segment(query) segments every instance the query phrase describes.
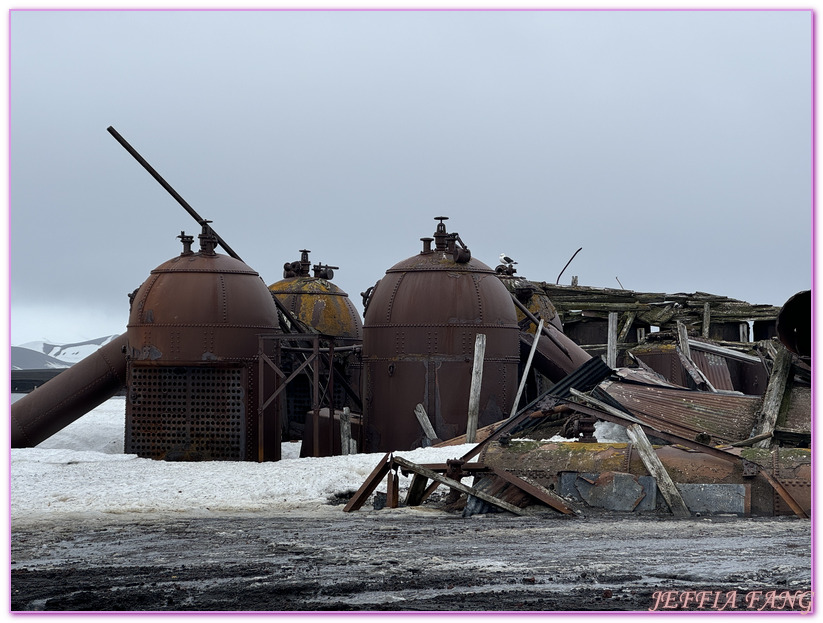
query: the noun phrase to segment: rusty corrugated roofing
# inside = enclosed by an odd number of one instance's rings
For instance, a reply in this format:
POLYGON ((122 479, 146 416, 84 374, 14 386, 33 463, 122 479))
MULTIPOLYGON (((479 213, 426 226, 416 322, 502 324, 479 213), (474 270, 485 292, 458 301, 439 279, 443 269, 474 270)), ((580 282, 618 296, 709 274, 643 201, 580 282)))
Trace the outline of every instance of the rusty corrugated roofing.
POLYGON ((638 419, 661 430, 692 439, 699 433, 708 433, 718 441, 729 442, 744 440, 749 437, 755 423, 755 413, 762 401, 762 397, 707 392, 614 382, 607 382, 600 385, 603 390, 631 411, 638 419))

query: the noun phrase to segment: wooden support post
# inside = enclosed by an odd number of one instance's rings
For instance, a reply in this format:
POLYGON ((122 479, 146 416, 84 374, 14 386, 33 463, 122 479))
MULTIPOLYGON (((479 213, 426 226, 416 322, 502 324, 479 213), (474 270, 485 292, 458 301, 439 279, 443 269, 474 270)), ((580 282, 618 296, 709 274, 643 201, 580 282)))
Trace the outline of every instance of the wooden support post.
MULTIPOLYGON (((756 415, 756 423, 751 436, 753 437, 773 431, 779 414, 791 370, 792 358, 790 351, 780 344, 771 372, 761 406, 756 415)), ((753 447, 764 448, 770 448, 771 439, 765 439, 757 443, 753 447)))
POLYGON ((689 348, 688 333, 686 327, 681 321, 677 321, 676 326, 677 326, 678 344, 681 350, 685 357, 691 360, 690 347, 689 348))
POLYGON ((709 339, 710 335, 710 306, 709 302, 705 302, 704 305, 703 312, 702 329, 701 333, 702 337, 709 339))
POLYGON ((390 508, 397 508, 399 505, 399 479, 395 469, 390 469, 387 478, 387 496, 386 505, 390 508))
POLYGON ((418 403, 414 410, 415 415, 419 422, 427 438, 432 444, 439 440, 430 421, 423 405, 418 403))
POLYGON ((617 328, 618 312, 609 312, 608 317, 608 330, 607 343, 606 364, 611 368, 615 368, 617 361, 617 328))
POLYGON ((509 419, 513 418, 517 411, 518 404, 525 386, 531 366, 535 351, 536 351, 539 339, 542 334, 544 324, 544 320, 540 319, 531 348, 514 401, 510 414, 509 419))
POLYGON ((351 446, 350 442, 352 441, 351 436, 350 411, 349 407, 344 407, 340 419, 341 450, 341 455, 349 455, 351 446))
POLYGON ((636 424, 632 424, 626 428, 628 435, 640 455, 645 467, 656 480, 658 487, 675 517, 689 517, 691 514, 680 493, 653 448, 642 428, 636 424))
POLYGON ((486 342, 486 335, 477 333, 475 342, 474 357, 470 390, 467 425, 466 432, 466 443, 475 443, 479 414, 480 398, 486 342))
POLYGON ((629 311, 623 314, 623 323, 619 333, 617 337, 617 343, 621 343, 625 342, 627 337, 636 317, 636 311, 629 311))
POLYGON ((406 506, 415 506, 421 504, 423 499, 423 495, 426 489, 427 478, 419 474, 414 474, 412 481, 407 493, 405 502, 406 506))

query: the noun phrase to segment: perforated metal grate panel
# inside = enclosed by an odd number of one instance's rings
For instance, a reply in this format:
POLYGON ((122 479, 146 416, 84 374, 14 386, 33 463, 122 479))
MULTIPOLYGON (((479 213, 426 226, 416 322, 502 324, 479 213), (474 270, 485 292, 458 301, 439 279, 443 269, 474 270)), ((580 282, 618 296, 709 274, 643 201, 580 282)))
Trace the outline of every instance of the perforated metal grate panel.
POLYGON ((129 372, 129 393, 127 409, 125 452, 144 457, 172 460, 243 460, 246 431, 244 376, 242 368, 132 366, 129 372))

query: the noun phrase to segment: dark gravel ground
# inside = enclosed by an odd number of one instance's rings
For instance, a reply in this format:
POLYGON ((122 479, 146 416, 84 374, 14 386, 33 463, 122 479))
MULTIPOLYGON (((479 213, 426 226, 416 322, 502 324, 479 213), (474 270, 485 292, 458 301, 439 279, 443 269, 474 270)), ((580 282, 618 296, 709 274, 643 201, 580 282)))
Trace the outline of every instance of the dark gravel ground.
POLYGON ((811 522, 792 518, 703 517, 683 520, 604 514, 567 518, 546 511, 520 518, 506 513, 469 517, 425 507, 342 512, 340 505, 267 514, 192 516, 61 517, 60 521, 13 522, 11 548, 11 611, 85 611, 646 611, 650 609, 695 609, 697 602, 682 595, 704 592, 701 610, 725 609, 809 609, 809 600, 794 597, 811 588, 811 522))

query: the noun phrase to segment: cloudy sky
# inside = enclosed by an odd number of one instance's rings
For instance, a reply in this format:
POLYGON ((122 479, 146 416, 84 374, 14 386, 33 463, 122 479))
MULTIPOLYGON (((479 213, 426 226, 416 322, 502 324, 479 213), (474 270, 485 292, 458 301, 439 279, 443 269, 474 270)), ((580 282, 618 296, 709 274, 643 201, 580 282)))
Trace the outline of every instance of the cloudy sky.
POLYGON ((67 343, 125 331, 128 296, 157 265, 180 253, 179 232, 198 233, 198 225, 105 130, 114 126, 269 285, 281 279, 283 264, 310 248, 311 260, 341 267, 334 280, 362 310, 360 295, 394 264, 418 252, 441 214, 480 260, 493 267, 501 251, 515 257, 520 276, 553 282, 576 249, 583 247, 559 282, 578 276, 580 284, 669 293, 701 291, 780 306, 794 293, 811 287, 812 163, 812 12, 807 11, 14 11, 10 15, 10 264, 11 344, 43 339, 67 343))

